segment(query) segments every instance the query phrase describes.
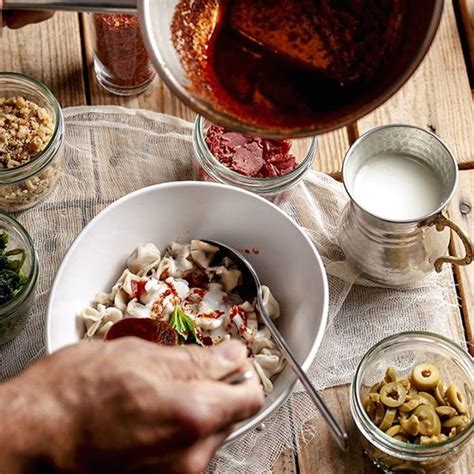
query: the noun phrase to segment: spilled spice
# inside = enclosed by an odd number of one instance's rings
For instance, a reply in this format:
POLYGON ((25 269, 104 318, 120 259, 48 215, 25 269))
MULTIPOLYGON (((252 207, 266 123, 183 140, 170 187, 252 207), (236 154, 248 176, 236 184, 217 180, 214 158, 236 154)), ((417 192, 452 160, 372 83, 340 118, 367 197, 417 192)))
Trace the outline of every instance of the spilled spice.
POLYGON ((95 51, 96 57, 105 69, 108 81, 119 87, 129 88, 138 87, 152 80, 155 74, 150 62, 141 32, 138 18, 134 15, 118 14, 94 14, 92 21, 95 32, 95 51))

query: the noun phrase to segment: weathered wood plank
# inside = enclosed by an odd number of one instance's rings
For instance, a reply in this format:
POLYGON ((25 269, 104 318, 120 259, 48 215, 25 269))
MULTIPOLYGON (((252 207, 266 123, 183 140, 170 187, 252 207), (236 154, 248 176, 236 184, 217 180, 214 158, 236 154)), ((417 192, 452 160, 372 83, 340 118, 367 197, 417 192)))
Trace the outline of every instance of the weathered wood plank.
MULTIPOLYGON (((474 169, 461 171, 458 188, 449 209, 449 215, 456 223, 462 227, 471 238, 474 238, 474 169)), ((455 267, 458 284, 458 289, 461 300, 463 317, 466 334, 466 338, 469 343, 471 353, 474 355, 474 264, 463 267, 455 267)), ((454 237, 452 248, 454 254, 460 256, 464 255, 464 249, 460 240, 454 237)))
POLYGON ((474 164, 474 153, 473 149, 474 137, 474 111, 468 77, 457 29, 452 2, 447 0, 439 31, 430 51, 415 74, 394 97, 372 113, 358 121, 358 129, 360 134, 376 126, 397 122, 403 122, 431 128, 452 147, 459 163, 465 167, 474 164))
POLYGON ((295 457, 291 448, 286 448, 281 454, 274 466, 271 472, 274 474, 297 474, 297 469, 295 457))
POLYGON ((40 80, 48 85, 63 107, 85 104, 85 94, 82 70, 82 59, 78 15, 74 13, 58 13, 51 20, 35 25, 30 25, 18 30, 3 29, 0 41, 0 70, 24 73, 40 80))
POLYGON ((349 137, 346 128, 340 128, 338 130, 318 136, 318 151, 313 169, 332 175, 339 172, 342 168, 342 164, 345 153, 349 147, 349 137))

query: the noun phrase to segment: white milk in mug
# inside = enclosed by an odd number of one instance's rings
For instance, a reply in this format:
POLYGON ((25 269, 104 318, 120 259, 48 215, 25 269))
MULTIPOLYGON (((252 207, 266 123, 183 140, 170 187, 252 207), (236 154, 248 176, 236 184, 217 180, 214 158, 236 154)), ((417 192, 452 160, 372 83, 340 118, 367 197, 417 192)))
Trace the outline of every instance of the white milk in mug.
POLYGON ((354 199, 368 212, 383 219, 392 220, 403 220, 416 219, 430 214, 442 204, 442 191, 440 182, 433 169, 427 166, 412 156, 391 152, 373 158, 361 167, 354 179, 353 188, 354 199))

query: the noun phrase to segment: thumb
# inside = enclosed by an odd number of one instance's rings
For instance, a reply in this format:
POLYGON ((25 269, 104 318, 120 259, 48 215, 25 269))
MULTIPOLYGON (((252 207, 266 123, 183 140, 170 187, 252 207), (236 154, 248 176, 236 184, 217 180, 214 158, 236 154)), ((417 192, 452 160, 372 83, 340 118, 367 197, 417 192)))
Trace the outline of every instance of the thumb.
POLYGON ((192 379, 207 379, 218 380, 231 373, 236 371, 243 370, 248 363, 246 346, 241 342, 234 340, 229 340, 221 343, 211 348, 206 348, 195 345, 181 346, 182 356, 180 359, 183 364, 183 369, 181 372, 185 378, 192 379))

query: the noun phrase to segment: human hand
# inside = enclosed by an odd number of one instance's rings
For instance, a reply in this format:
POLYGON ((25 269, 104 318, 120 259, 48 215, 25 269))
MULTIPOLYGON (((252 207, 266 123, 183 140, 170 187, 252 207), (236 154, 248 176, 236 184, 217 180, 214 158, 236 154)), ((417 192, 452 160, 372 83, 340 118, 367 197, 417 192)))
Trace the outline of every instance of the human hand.
POLYGON ((166 347, 133 338, 124 338, 109 342, 83 342, 60 351, 38 362, 18 376, 0 387, 0 473, 57 471, 76 472, 167 472, 195 473, 204 469, 235 423, 250 417, 259 410, 263 402, 263 394, 257 376, 240 385, 229 385, 218 380, 234 371, 251 369, 244 345, 231 340, 210 349, 196 346, 166 347))
MULTIPOLYGON (((30 11, 26 11, 6 10, 2 11, 3 23, 7 26, 13 29, 20 28, 28 24, 41 22, 48 19, 54 15, 54 12, 30 11)), ((0 11, 3 5, 3 0, 0 0, 0 11)))

